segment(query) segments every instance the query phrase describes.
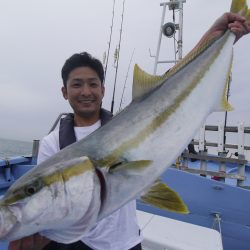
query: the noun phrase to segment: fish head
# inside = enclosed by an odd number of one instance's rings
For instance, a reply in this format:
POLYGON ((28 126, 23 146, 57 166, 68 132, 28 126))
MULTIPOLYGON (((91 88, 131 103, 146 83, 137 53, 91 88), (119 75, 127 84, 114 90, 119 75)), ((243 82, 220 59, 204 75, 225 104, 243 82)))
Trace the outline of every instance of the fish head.
POLYGON ((38 223, 39 220, 43 219, 43 215, 48 207, 53 206, 52 193, 53 188, 49 188, 44 185, 42 178, 33 179, 27 182, 19 182, 12 188, 10 188, 4 197, 0 202, 0 238, 7 239, 15 233, 21 232, 28 235, 30 230, 28 228, 32 224, 38 223), (47 198, 45 202, 45 194, 47 198))
POLYGON ((55 165, 42 171, 42 166, 39 165, 26 174, 13 184, 0 201, 0 239, 9 240, 14 240, 39 232, 46 230, 57 230, 60 226, 65 227, 70 226, 80 219, 88 209, 92 199, 94 184, 93 178, 94 174, 94 168, 90 160, 86 157, 79 157, 79 158, 55 165))

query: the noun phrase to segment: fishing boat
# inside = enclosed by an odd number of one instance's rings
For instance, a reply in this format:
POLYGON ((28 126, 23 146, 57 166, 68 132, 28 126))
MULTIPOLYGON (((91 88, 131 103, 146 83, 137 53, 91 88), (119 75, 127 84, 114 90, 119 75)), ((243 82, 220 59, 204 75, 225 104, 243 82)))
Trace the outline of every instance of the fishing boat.
MULTIPOLYGON (((156 208, 137 200, 137 206, 139 223, 144 236, 143 249, 158 250, 162 249, 173 250, 182 250, 186 249, 193 250, 211 249, 216 250, 248 250, 250 246, 249 233, 250 235, 250 217, 249 213, 250 207, 250 163, 247 156, 250 149, 250 145, 244 145, 245 138, 250 132, 250 127, 243 124, 239 124, 235 126, 227 126, 225 118, 224 124, 212 125, 204 125, 200 130, 197 137, 191 141, 188 147, 161 177, 162 181, 178 193, 190 210, 189 215, 181 215, 156 208), (234 133, 238 139, 238 144, 227 143, 225 139, 227 135, 234 133), (206 136, 207 131, 214 133, 216 141, 210 141, 206 136)), ((174 63, 182 58, 182 39, 183 5, 186 0, 174 0, 160 4, 163 10, 160 28, 161 26, 155 59, 154 72, 156 74, 157 66, 161 62, 159 58, 162 35, 171 37, 178 31, 178 58, 163 63, 174 63), (179 23, 171 22, 164 24, 165 13, 167 9, 179 9, 179 23)), ((39 145, 39 141, 34 140, 32 154, 28 156, 18 156, 0 159, 0 195, 4 194, 9 187, 20 177, 36 165, 39 145)), ((9 242, 0 242, 0 249, 6 250, 9 242)), ((51 130, 57 126, 59 121, 64 114, 57 119, 51 130)))

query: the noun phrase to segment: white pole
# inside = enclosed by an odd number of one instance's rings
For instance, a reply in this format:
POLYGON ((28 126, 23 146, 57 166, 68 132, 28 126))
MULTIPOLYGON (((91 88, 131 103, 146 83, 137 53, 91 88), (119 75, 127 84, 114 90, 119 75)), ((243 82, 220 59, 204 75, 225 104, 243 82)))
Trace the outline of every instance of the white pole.
POLYGON ((153 74, 156 75, 157 67, 159 56, 161 43, 162 35, 162 28, 164 21, 165 17, 166 9, 167 4, 165 3, 163 3, 163 9, 161 21, 159 36, 157 48, 155 59, 154 68, 153 74))
MULTIPOLYGON (((244 123, 240 123, 238 126, 238 159, 245 159, 244 150, 244 141, 245 137, 244 130, 244 123)), ((238 168, 238 174, 241 176, 245 177, 246 175, 245 165, 239 165, 238 168)), ((243 181, 238 180, 237 183, 238 186, 244 186, 246 183, 243 181)))
POLYGON ((180 60, 182 59, 182 55, 183 39, 183 3, 184 2, 180 1, 179 17, 179 29, 178 36, 179 34, 178 43, 178 55, 179 55, 178 59, 180 60))

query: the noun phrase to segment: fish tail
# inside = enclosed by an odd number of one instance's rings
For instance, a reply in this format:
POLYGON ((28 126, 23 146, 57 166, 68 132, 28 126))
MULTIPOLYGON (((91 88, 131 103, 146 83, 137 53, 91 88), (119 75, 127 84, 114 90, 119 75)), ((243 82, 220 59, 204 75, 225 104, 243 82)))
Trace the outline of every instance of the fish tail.
POLYGON ((249 22, 250 20, 250 9, 249 8, 246 14, 245 17, 249 22))
POLYGON ((240 15, 244 17, 249 21, 250 21, 250 9, 248 9, 247 2, 246 0, 232 0, 232 2, 230 12, 239 14, 240 15))

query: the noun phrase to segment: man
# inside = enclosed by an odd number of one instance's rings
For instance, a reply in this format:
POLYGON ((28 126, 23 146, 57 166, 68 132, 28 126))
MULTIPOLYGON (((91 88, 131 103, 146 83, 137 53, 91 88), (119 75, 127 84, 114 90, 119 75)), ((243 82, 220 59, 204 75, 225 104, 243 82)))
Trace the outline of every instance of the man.
MULTIPOLYGON (((95 130, 110 118, 110 114, 101 108, 101 104, 104 93, 103 78, 103 70, 99 61, 93 58, 86 53, 74 55, 66 62, 62 70, 62 76, 64 84, 62 91, 64 98, 68 100, 74 111, 74 116, 69 116, 61 122, 60 131, 55 131, 43 139, 40 147, 38 161, 40 162, 57 152, 63 147, 68 145, 74 141, 84 137, 95 130), (70 62, 82 57, 88 57, 100 66, 95 67, 91 64, 71 64, 70 62)), ((10 243, 9 250, 29 250, 33 249, 40 250, 46 245, 45 250, 70 249, 85 249, 116 250, 141 249, 140 243, 141 239, 135 216, 135 204, 134 201, 125 206, 115 213, 101 221, 87 234, 83 236, 82 240, 70 245, 59 244, 52 242, 38 234, 10 243)), ((245 21, 245 19, 237 15, 230 13, 226 13, 217 20, 202 38, 200 42, 222 33, 228 28, 236 34, 236 41, 242 36, 250 32, 250 23, 245 21)))
MULTIPOLYGON (((103 67, 100 61, 94 58, 86 52, 79 54, 75 54, 66 61, 62 69, 62 76, 63 82, 62 93, 64 98, 69 101, 74 113, 61 120, 59 130, 54 131, 47 136, 41 141, 38 158, 38 163, 42 162, 66 146, 85 137, 107 122, 112 117, 111 113, 101 108, 101 105, 104 94, 104 74, 103 67)), ((129 203, 116 212, 100 221, 96 226, 79 241, 73 244, 66 245, 53 242, 49 243, 44 249, 95 249, 114 249, 118 250, 137 249, 141 249, 140 244, 142 239, 136 219, 136 206, 135 201, 129 203)), ((50 236, 45 233, 44 236, 50 236)))
MULTIPOLYGON (((40 146, 38 158, 38 163, 45 160, 66 146, 85 137, 110 120, 112 116, 109 112, 101 108, 101 105, 104 94, 104 72, 101 62, 85 52, 80 54, 75 54, 66 61, 62 69, 62 77, 64 86, 62 88, 63 97, 68 100, 75 114, 66 116, 61 122, 59 130, 53 132, 43 139, 40 146)), ((102 220, 86 235, 78 243, 72 244, 72 248, 68 245, 66 249, 115 249, 119 250, 136 249, 141 249, 140 244, 142 240, 136 218, 136 209, 135 200, 124 206, 118 211, 102 220)), ((45 249, 65 249, 65 246, 51 242, 45 249)))

